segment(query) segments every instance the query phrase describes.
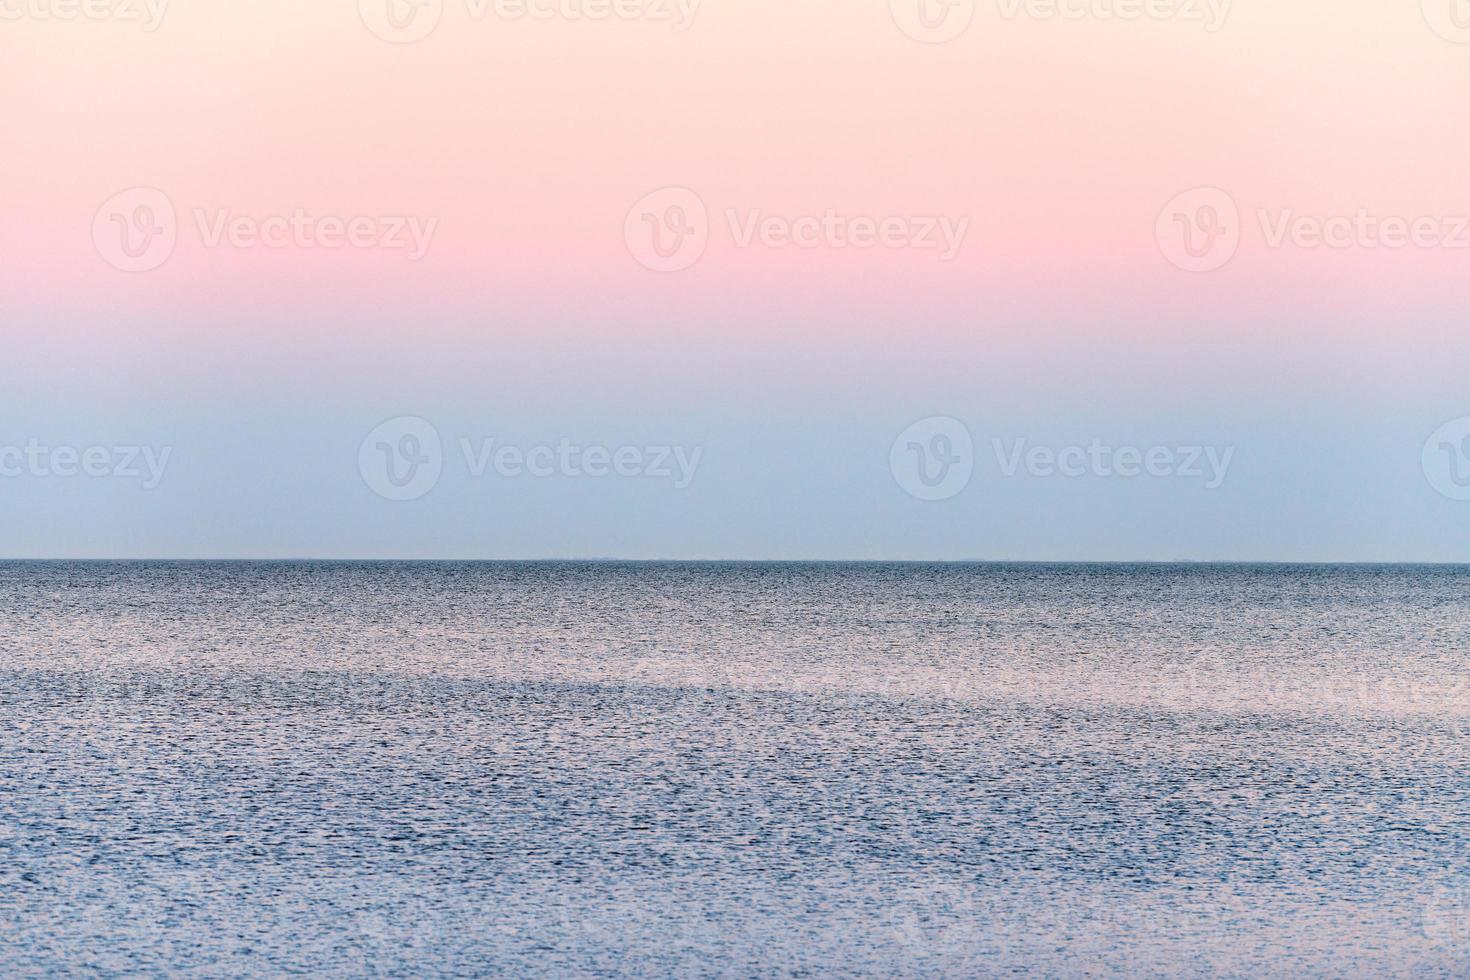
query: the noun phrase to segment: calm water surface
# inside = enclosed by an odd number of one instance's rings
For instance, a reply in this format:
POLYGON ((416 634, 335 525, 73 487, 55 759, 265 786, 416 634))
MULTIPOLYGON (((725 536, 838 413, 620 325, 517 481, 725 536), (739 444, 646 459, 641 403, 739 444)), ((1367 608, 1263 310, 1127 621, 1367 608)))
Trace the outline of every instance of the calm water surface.
POLYGON ((0 563, 0 974, 470 974, 1466 976, 1470 957, 1470 569, 1445 567, 847 565, 0 563))

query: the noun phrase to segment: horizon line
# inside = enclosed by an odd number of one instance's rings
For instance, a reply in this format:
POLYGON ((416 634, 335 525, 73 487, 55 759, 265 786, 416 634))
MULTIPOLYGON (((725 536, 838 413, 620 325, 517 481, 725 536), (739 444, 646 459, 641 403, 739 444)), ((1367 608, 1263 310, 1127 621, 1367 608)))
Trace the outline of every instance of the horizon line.
POLYGON ((896 558, 640 558, 604 557, 462 558, 428 557, 104 557, 8 557, 0 557, 0 563, 105 563, 290 564, 294 563, 347 564, 624 564, 831 565, 1159 565, 1174 566, 1197 565, 1234 566, 1426 566, 1455 567, 1470 566, 1470 561, 1403 559, 1117 559, 1110 558, 1054 559, 963 558, 959 559, 896 558))

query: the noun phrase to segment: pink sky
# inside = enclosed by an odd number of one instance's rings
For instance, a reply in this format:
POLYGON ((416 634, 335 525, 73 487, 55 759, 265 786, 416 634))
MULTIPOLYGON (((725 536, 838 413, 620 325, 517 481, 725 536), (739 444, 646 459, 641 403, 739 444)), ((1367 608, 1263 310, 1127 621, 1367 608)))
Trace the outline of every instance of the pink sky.
MULTIPOLYGON (((159 509, 160 521, 201 508, 202 554, 257 553, 241 514, 295 515, 305 537, 282 537, 268 552, 330 554, 378 512, 309 494, 361 492, 359 483, 242 466, 289 431, 292 452, 330 467, 383 417, 424 414, 471 428, 482 417, 603 437, 679 426, 735 478, 701 485, 700 521, 671 529, 662 506, 599 512, 594 492, 527 522, 525 541, 460 540, 464 514, 444 512, 443 535, 374 553, 587 553, 1036 556, 1443 556, 1464 517, 1427 489, 1418 461, 1424 438, 1448 419, 1467 414, 1470 124, 1462 104, 1470 77, 1470 32, 1452 18, 1454 0, 1396 3, 1064 0, 1080 17, 1048 16, 1048 0, 976 2, 967 28, 946 43, 924 43, 908 0, 702 0, 684 29, 660 19, 476 16, 472 0, 442 0, 435 28, 411 44, 378 37, 388 1, 173 0, 152 29, 118 18, 57 19, 67 0, 0 0, 0 79, 8 89, 0 226, 10 439, 107 427, 121 418, 160 430, 204 483, 159 509), (1176 498, 1178 531, 1157 520, 1143 545, 1130 522, 1159 508, 1135 496, 1077 497, 1075 514, 1021 493, 1025 520, 997 511, 909 531, 886 471, 887 442, 926 413, 958 417, 986 432, 1184 438, 1240 445, 1236 497, 1176 498), (673 228, 668 193, 692 193, 701 251, 654 272, 641 228, 673 228), (792 246, 785 236, 827 216, 913 231, 895 247, 792 246), (795 513, 781 454, 799 441, 849 448, 804 458, 819 471, 800 486, 848 485, 840 518, 818 492, 795 513), (1361 215, 1375 231, 1331 249, 1312 237, 1361 215), (135 259, 120 259, 121 228, 166 226, 135 259), (339 236, 357 218, 371 234, 355 247, 318 248, 323 220, 339 236), (951 256, 917 242, 922 227, 964 228, 951 256), (299 214, 314 230, 265 246, 255 239, 299 214), (1214 217, 1226 233, 1193 259, 1182 249, 1214 217), (1421 244, 1386 247, 1383 228, 1427 228, 1421 244), (420 256, 388 239, 406 224, 427 230, 420 256), (1352 538, 1391 509, 1414 527, 1352 538), (590 530, 554 548, 545 541, 579 514, 590 530), (338 538, 313 546, 311 534, 341 519, 338 538), (786 234, 741 236, 769 219, 786 234), (894 540, 855 546, 881 524, 894 540), (774 514, 791 523, 763 548, 774 514), (710 526, 732 536, 697 544, 710 526), (633 545, 599 537, 621 527, 633 545), (1026 543, 1055 532, 1050 551, 1026 543)), ((134 527, 131 517, 78 537, 78 553, 135 553, 133 538, 88 552, 93 540, 134 527)), ((664 0, 617 0, 620 9, 656 13, 664 0)), ((148 5, 88 0, 104 14, 148 5)))
POLYGON ((1464 95, 1470 49, 1443 41, 1410 4, 1235 4, 1217 32, 1191 21, 1007 18, 1001 5, 981 5, 968 32, 946 45, 918 44, 898 30, 884 2, 703 2, 687 31, 651 21, 473 18, 464 3, 448 2, 437 30, 414 45, 390 45, 368 32, 353 5, 197 2, 171 5, 151 34, 129 23, 19 19, 1 34, 5 81, 32 96, 8 105, 3 257, 22 300, 52 311, 166 302, 197 315, 219 302, 318 306, 338 317, 386 309, 468 313, 502 305, 529 319, 574 317, 595 334, 594 309, 644 316, 653 305, 715 333, 732 304, 750 303, 749 331, 781 308, 820 313, 831 325, 918 308, 921 331, 987 330, 977 311, 1003 311, 1008 319, 1139 320, 1192 303, 1254 316, 1268 299, 1288 335, 1292 308, 1361 310, 1364 304, 1436 306, 1436 283, 1463 276, 1467 255, 1444 249, 1270 249, 1256 214, 1470 215, 1464 95), (918 252, 738 248, 728 230, 727 213, 945 216, 970 220, 964 247, 951 263, 918 252), (263 217, 296 209, 318 216, 409 215, 438 220, 429 255, 410 265, 400 253, 205 248, 196 212, 263 217), (709 207, 713 231, 707 255, 678 282, 630 263, 622 221, 635 200, 666 185, 693 188, 709 207), (1162 263, 1153 230, 1160 208, 1181 190, 1223 187, 1240 206, 1245 233, 1236 259, 1207 282, 1162 263), (165 267, 143 276, 122 275, 97 258, 89 232, 94 212, 113 194, 138 185, 162 189, 178 209, 179 245, 165 267))

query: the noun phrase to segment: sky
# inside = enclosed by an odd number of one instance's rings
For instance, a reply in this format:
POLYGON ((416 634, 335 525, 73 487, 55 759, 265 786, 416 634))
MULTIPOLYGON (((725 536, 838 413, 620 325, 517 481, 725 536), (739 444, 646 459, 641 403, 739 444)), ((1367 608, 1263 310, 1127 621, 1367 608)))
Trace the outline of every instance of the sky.
POLYGON ((1470 114, 1470 3, 1233 0, 346 0, 85 0, 0 0, 5 179, 0 188, 0 556, 20 558, 540 558, 1470 561, 1470 114))

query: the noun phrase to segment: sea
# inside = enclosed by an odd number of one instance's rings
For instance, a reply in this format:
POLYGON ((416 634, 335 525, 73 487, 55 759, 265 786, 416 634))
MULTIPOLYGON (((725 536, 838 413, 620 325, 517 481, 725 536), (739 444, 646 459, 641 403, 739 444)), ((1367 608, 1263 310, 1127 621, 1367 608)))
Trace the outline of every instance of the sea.
POLYGON ((0 562, 0 976, 323 976, 1466 977, 1470 967, 1470 567, 1207 564, 0 562))

